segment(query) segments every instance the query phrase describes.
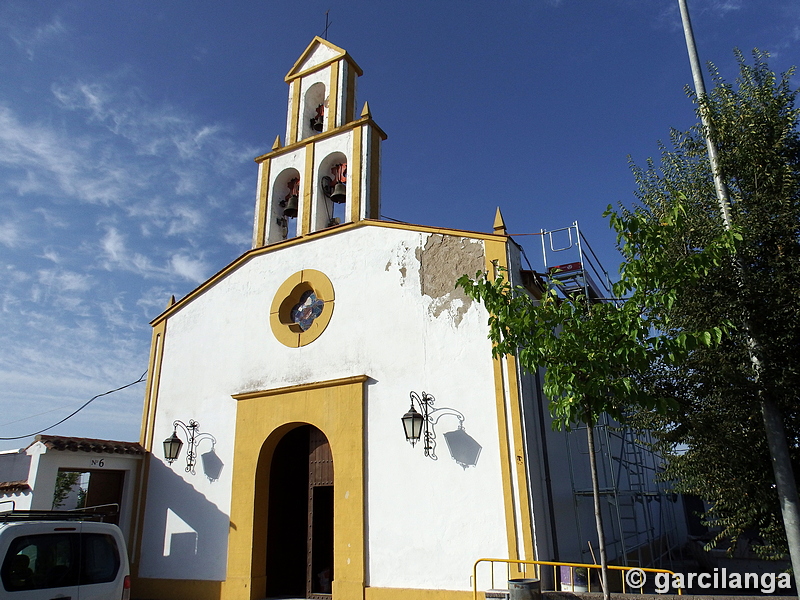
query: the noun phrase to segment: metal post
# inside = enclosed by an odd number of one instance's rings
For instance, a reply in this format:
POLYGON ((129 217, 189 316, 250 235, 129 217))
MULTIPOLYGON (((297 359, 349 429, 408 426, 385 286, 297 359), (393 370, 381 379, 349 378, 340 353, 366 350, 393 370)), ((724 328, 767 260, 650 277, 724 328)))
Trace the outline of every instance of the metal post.
MULTIPOLYGON (((776 402, 766 393, 762 386, 758 386, 758 393, 773 470, 780 502, 789 551, 796 582, 800 567, 800 501, 790 458, 782 416, 776 402)), ((688 10, 687 0, 678 0, 695 87, 700 105, 700 113, 705 132, 707 148, 724 227, 729 231, 731 226, 729 193, 719 170, 717 149, 712 137, 713 131, 705 101, 706 93, 688 10)), ((743 323, 747 338, 747 344, 754 375, 754 382, 758 385, 762 367, 760 357, 762 353, 757 340, 753 334, 747 313, 743 317, 743 323)), ((737 257, 735 263, 738 274, 740 287, 744 283, 745 270, 737 257)))

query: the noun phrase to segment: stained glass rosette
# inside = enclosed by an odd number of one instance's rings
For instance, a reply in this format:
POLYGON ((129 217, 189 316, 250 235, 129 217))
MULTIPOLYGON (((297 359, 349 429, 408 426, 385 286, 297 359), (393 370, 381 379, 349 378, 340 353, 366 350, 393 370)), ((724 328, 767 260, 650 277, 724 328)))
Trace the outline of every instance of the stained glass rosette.
POLYGON ((303 331, 307 331, 311 326, 315 319, 321 315, 324 307, 324 301, 319 299, 312 289, 302 295, 299 302, 291 311, 291 318, 303 331))

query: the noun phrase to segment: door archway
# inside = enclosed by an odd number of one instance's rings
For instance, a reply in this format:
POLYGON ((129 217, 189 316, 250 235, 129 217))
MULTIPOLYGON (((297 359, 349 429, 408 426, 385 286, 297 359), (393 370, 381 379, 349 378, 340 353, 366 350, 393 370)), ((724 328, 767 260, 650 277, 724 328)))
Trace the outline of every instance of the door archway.
POLYGON ((280 597, 330 598, 333 575, 333 461, 329 443, 322 431, 312 425, 300 425, 287 432, 278 442, 273 453, 270 466, 268 501, 266 559, 266 597, 280 597))

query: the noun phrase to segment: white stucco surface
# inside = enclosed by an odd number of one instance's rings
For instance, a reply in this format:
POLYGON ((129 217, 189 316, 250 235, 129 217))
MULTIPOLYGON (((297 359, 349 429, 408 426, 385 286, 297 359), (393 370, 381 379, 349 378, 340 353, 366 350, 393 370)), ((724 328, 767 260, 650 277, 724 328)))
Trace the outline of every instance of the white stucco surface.
MULTIPOLYGON (((369 586, 468 589, 472 562, 481 555, 503 555, 507 552, 494 383, 485 312, 478 305, 454 297, 454 279, 445 254, 437 254, 434 263, 424 257, 429 234, 367 225, 256 256, 177 311, 167 322, 155 434, 156 441, 170 437, 173 419, 198 420, 201 430, 216 436, 216 454, 225 466, 216 482, 205 477, 199 464, 196 475, 184 472, 181 458, 170 468, 154 459, 151 469, 140 575, 147 577, 224 580, 235 426, 235 394, 365 374, 370 377, 366 403, 367 576, 369 586), (288 348, 275 339, 269 326, 269 312, 276 290, 290 275, 305 268, 323 271, 332 282, 336 296, 333 316, 323 336, 305 347, 288 348), (420 444, 413 449, 404 439, 400 418, 408 410, 410 390, 434 394, 437 407, 449 407, 463 413, 465 431, 483 447, 476 466, 464 469, 451 458, 443 434, 458 427, 458 419, 445 415, 437 424, 437 461, 424 457, 420 444), (427 273, 427 286, 437 297, 423 293, 420 257, 427 273), (436 289, 438 276, 447 278, 447 283, 436 289), (165 543, 171 538, 169 555, 165 555, 165 543), (192 560, 177 560, 192 552, 192 560)), ((482 241, 454 240, 477 251, 476 264, 483 264, 482 241)))
POLYGON ((300 66, 299 71, 303 71, 320 64, 325 61, 338 55, 339 53, 331 48, 323 44, 317 44, 313 51, 306 58, 300 66))

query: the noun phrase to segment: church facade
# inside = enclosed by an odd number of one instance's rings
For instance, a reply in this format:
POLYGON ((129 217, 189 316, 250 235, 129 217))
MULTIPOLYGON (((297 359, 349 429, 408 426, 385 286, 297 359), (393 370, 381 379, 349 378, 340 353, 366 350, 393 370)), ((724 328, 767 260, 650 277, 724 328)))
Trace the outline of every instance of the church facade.
POLYGON ((479 233, 380 220, 380 146, 385 137, 366 104, 358 112, 355 91, 361 69, 344 50, 316 37, 288 74, 289 96, 284 144, 278 138, 271 151, 257 158, 258 174, 252 249, 155 318, 140 443, 150 452, 141 474, 130 543, 135 598, 256 600, 271 597, 354 599, 471 597, 473 563, 480 557, 552 560, 560 544, 562 560, 576 558, 572 548, 587 542, 577 539, 562 435, 551 432, 534 375, 521 373, 513 357, 493 359, 485 309, 454 287, 458 276, 506 269, 514 284, 527 282, 518 247, 507 234, 499 210, 492 232, 479 233), (427 433, 415 446, 407 442, 400 417, 413 412, 428 414, 427 433), (161 444, 177 437, 183 446, 176 460, 166 456, 161 444))

